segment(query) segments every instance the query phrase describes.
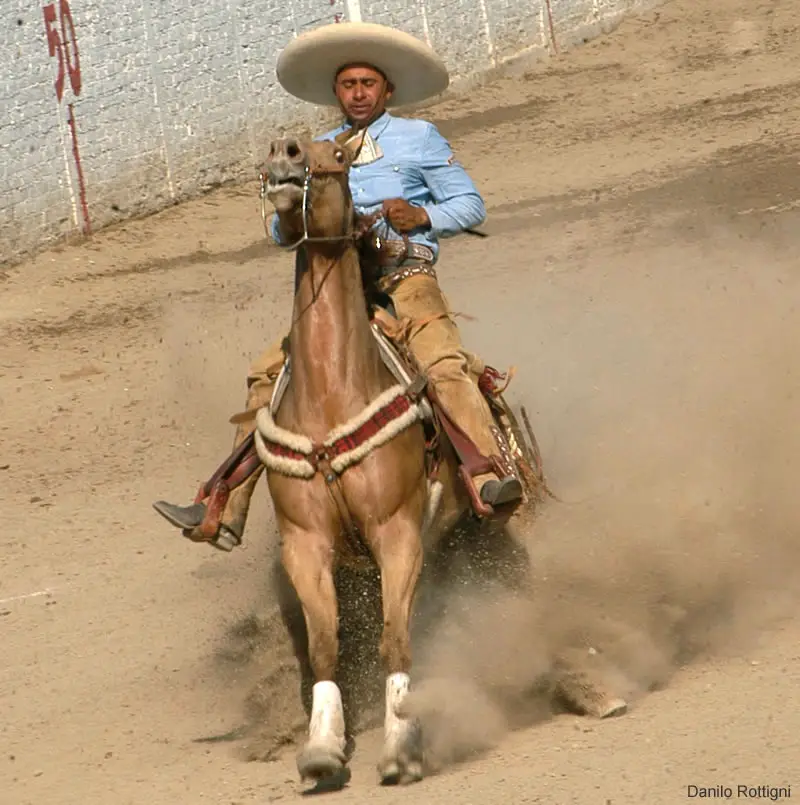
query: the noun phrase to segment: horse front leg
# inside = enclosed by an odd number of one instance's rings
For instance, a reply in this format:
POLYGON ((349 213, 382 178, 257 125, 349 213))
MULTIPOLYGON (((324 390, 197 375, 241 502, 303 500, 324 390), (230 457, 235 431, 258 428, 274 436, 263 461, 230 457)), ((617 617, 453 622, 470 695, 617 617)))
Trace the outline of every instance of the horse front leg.
POLYGON ((297 759, 298 770, 302 780, 334 781, 341 776, 341 784, 345 783, 346 745, 344 713, 341 692, 335 681, 338 650, 338 607, 333 575, 334 540, 330 534, 317 533, 281 522, 280 527, 282 542, 282 562, 301 604, 308 636, 308 657, 315 682, 312 689, 312 706, 308 738, 297 759))
POLYGON ((409 692, 411 667, 410 620, 413 601, 423 562, 423 550, 418 522, 406 512, 400 512, 386 523, 375 527, 370 541, 381 573, 383 612, 384 621, 380 652, 386 673, 384 739, 384 745, 378 769, 382 784, 389 785, 419 781, 423 775, 423 757, 421 731, 418 722, 404 713, 404 702, 409 692))

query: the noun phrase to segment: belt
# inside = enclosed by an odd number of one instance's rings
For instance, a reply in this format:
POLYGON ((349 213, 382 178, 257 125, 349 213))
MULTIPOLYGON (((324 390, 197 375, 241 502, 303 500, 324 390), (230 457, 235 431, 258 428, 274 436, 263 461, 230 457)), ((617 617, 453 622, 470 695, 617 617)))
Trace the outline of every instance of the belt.
POLYGON ((381 291, 389 292, 401 281, 409 277, 422 274, 436 278, 436 273, 433 267, 435 255, 432 249, 424 245, 416 243, 405 237, 401 240, 395 239, 385 239, 373 232, 363 243, 363 256, 377 268, 377 283, 381 291))
POLYGON ((378 281, 379 288, 382 292, 391 294, 395 287, 402 281, 413 276, 422 275, 430 276, 437 281, 437 275, 435 269, 430 263, 423 262, 404 266, 383 275, 378 281))
POLYGON ((377 253, 376 261, 380 267, 399 267, 408 260, 419 260, 430 263, 434 262, 434 252, 429 247, 407 240, 391 240, 376 238, 375 243, 370 245, 377 253))

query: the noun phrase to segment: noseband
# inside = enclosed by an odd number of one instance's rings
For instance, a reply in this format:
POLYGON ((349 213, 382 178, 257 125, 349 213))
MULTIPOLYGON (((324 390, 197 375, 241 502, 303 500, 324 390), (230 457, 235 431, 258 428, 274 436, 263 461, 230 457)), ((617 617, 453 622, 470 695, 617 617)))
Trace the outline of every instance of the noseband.
MULTIPOLYGON (((310 201, 309 197, 311 185, 314 179, 331 176, 346 175, 349 167, 345 164, 333 167, 324 167, 318 164, 310 164, 311 155, 308 156, 304 170, 302 205, 302 217, 303 233, 298 240, 288 245, 277 244, 287 251, 294 251, 304 244, 309 243, 338 242, 355 241, 356 234, 352 215, 346 232, 342 235, 328 236, 310 236, 308 230, 308 214, 310 210, 310 201)), ((267 175, 262 170, 259 174, 260 182, 260 195, 262 220, 268 235, 270 234, 267 223, 268 215, 266 202, 267 198, 267 175)))

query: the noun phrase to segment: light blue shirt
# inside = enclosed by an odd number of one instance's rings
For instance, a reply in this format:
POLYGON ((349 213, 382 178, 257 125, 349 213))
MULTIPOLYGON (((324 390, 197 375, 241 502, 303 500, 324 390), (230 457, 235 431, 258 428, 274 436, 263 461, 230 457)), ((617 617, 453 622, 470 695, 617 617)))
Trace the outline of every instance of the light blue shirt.
MULTIPOLYGON (((466 229, 480 225, 486 218, 485 204, 469 175, 455 159, 449 144, 432 123, 423 120, 400 118, 385 112, 367 128, 370 135, 380 146, 384 155, 372 163, 351 166, 349 184, 357 214, 370 214, 380 210, 385 199, 402 198, 411 204, 426 209, 431 227, 419 228, 408 233, 410 240, 430 248, 434 254, 434 261, 438 260, 440 238, 454 236, 466 229)), ((401 240, 400 235, 383 220, 375 225, 384 237, 401 240)), ((332 140, 338 135, 348 130, 349 126, 342 126, 320 136, 315 140, 332 140)), ((270 226, 273 239, 280 244, 277 215, 273 215, 270 226)))

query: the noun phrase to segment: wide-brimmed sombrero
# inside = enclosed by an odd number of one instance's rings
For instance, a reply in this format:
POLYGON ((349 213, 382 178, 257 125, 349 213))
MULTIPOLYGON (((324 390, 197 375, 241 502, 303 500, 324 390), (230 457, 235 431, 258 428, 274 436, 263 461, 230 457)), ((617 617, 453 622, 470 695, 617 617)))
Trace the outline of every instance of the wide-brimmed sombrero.
POLYGON ((448 71, 443 62, 429 46, 409 34, 379 24, 359 22, 342 22, 327 25, 301 34, 280 53, 276 68, 277 78, 286 91, 297 98, 318 105, 338 105, 333 90, 334 77, 341 68, 350 64, 364 63, 379 69, 396 88, 387 106, 396 106, 421 102, 445 90, 449 83, 448 71))

